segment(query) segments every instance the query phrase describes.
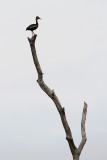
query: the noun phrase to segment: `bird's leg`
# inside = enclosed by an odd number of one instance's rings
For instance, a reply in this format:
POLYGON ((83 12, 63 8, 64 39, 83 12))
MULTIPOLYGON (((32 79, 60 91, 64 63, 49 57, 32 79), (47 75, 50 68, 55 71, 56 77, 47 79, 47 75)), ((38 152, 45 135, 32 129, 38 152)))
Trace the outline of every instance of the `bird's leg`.
POLYGON ((33 36, 33 30, 32 32, 32 38, 33 36))
POLYGON ((34 35, 34 31, 32 31, 32 38, 34 35))
POLYGON ((33 35, 35 35, 34 31, 33 30, 33 35))

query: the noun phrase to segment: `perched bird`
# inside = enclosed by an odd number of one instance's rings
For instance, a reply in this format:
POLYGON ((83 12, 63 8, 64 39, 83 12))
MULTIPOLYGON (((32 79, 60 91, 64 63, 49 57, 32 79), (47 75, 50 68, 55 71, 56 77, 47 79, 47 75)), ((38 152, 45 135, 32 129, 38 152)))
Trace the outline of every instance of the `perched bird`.
POLYGON ((38 27, 38 19, 42 19, 40 17, 36 16, 36 20, 35 18, 36 22, 36 24, 32 24, 27 27, 26 30, 28 30, 32 31, 32 37, 34 34, 34 29, 35 31, 38 27))

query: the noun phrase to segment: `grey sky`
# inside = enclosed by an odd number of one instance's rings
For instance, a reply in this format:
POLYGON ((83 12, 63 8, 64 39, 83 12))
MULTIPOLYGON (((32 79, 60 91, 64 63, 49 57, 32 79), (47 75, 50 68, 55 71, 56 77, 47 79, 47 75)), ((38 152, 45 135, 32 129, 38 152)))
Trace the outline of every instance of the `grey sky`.
POLYGON ((107 106, 107 59, 107 1, 103 0, 80 0, 71 0, 44 0, 16 1, 11 0, 7 1, 2 1, 0 7, 0 75, 0 160, 32 160, 39 159, 37 160, 49 159, 53 160, 57 159, 66 160, 72 159, 67 142, 65 139, 65 135, 59 116, 55 107, 51 100, 41 90, 36 82, 37 78, 37 74, 35 70, 27 37, 31 37, 31 33, 24 30, 30 24, 35 22, 35 18, 38 14, 42 19, 39 23, 39 27, 36 32, 38 35, 36 43, 38 57, 44 74, 44 81, 53 89, 54 89, 66 111, 67 116, 77 147, 81 141, 80 123, 84 100, 88 105, 88 111, 86 125, 87 136, 88 140, 81 155, 82 160, 91 160, 95 159, 99 160, 107 158, 106 145, 107 147, 107 106))

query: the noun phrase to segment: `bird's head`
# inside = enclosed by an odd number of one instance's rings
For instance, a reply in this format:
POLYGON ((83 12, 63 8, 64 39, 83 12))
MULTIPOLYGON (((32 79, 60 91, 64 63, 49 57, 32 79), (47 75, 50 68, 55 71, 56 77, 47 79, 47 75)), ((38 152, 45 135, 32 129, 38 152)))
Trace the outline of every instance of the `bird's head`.
POLYGON ((40 17, 36 16, 36 20, 41 19, 40 17))

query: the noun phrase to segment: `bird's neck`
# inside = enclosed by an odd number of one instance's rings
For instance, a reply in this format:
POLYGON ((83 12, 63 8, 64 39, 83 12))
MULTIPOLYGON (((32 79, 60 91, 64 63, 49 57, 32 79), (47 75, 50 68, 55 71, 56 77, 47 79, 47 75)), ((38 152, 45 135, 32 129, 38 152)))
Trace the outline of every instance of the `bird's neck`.
POLYGON ((38 26, 38 19, 36 19, 36 23, 38 26))

